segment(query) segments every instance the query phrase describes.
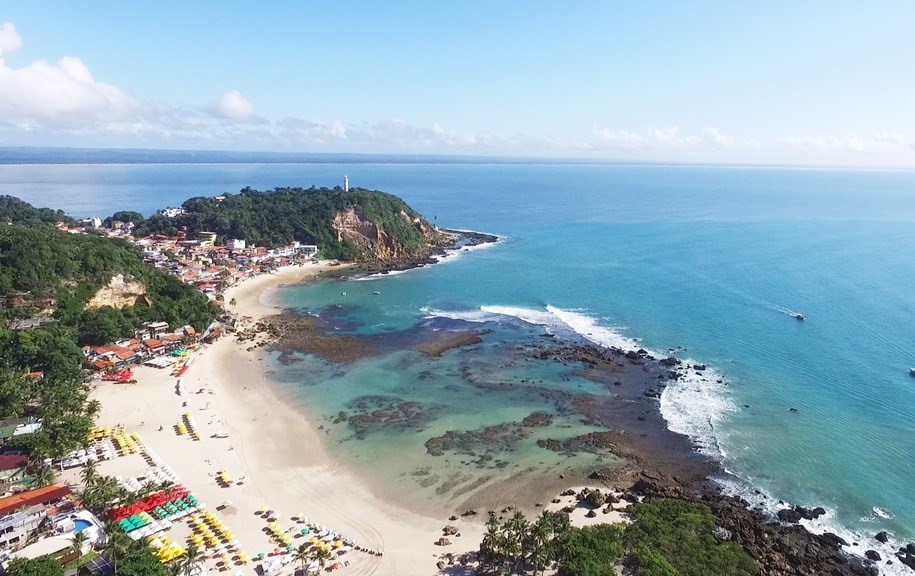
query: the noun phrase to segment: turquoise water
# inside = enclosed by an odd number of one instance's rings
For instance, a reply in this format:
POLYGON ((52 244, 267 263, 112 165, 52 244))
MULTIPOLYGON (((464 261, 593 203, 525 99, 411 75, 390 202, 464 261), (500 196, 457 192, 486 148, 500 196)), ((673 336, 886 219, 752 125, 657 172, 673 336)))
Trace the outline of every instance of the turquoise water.
MULTIPOLYGON (((460 370, 469 365, 492 380, 518 382, 534 376, 559 386, 589 386, 588 382, 560 370, 551 375, 510 355, 512 341, 529 346, 545 331, 581 335, 603 343, 625 336, 656 352, 683 345, 684 355, 711 366, 727 384, 668 387, 661 405, 673 428, 692 435, 702 449, 717 454, 740 480, 730 488, 751 496, 753 487, 774 498, 830 509, 821 526, 862 542, 883 528, 902 540, 915 538, 915 459, 915 380, 907 372, 915 363, 915 174, 908 172, 624 166, 476 165, 360 165, 96 166, 0 167, 0 191, 85 216, 129 208, 147 212, 190 196, 238 190, 244 186, 335 185, 346 172, 353 184, 395 193, 440 225, 488 231, 505 237, 497 246, 458 255, 437 266, 368 281, 313 285, 287 290, 280 298, 313 311, 340 303, 362 333, 400 330, 420 323, 471 320, 492 331, 479 346, 449 352, 436 361, 409 350, 364 360, 350 367, 334 367, 310 357, 277 373, 326 424, 329 448, 384 471, 403 461, 402 475, 442 462, 425 454, 423 439, 450 429, 470 430, 500 420, 516 420, 549 403, 538 400, 537 389, 470 395, 460 370), (419 429, 382 429, 355 442, 351 429, 331 419, 340 408, 379 389, 389 398, 412 399, 433 406, 419 429), (793 310, 805 314, 804 323, 790 317, 793 310)), ((563 465, 555 454, 536 449, 534 434, 500 457, 518 467, 563 465)), ((465 465, 476 474, 499 472, 465 465)), ((451 465, 461 466, 462 455, 452 454, 451 465)), ((561 425, 586 427, 557 416, 561 425)))

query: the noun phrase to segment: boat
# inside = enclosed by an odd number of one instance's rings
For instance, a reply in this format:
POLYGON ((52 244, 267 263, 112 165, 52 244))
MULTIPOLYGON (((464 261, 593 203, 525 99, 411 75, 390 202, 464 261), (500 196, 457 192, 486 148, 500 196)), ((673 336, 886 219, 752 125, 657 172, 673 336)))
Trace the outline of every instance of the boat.
POLYGON ((379 295, 382 293, 379 291, 375 291, 374 290, 373 295, 379 295))
POLYGON ((805 318, 803 314, 796 312, 792 314, 793 315, 791 316, 800 321, 803 321, 805 318))
POLYGON ((910 376, 915 377, 915 367, 909 369, 911 370, 909 371, 910 375, 910 376))

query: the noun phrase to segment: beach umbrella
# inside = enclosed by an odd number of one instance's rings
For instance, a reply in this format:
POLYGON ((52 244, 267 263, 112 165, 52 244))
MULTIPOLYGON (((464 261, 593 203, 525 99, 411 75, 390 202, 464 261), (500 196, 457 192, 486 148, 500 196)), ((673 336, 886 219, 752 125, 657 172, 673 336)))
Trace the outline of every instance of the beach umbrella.
POLYGON ((261 552, 257 555, 258 560, 259 559, 263 559, 265 557, 265 553, 261 552))

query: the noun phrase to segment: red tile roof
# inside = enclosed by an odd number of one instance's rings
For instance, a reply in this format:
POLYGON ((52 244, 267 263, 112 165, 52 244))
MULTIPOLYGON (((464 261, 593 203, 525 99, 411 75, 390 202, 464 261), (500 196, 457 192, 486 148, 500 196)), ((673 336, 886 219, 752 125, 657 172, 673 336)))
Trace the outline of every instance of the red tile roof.
POLYGON ((24 467, 28 464, 29 459, 27 455, 9 454, 0 454, 0 471, 12 470, 24 467))
POLYGON ((53 485, 12 495, 4 498, 0 498, 0 515, 8 514, 22 508, 26 508, 40 504, 47 504, 61 499, 72 494, 71 490, 63 484, 55 484, 53 485))

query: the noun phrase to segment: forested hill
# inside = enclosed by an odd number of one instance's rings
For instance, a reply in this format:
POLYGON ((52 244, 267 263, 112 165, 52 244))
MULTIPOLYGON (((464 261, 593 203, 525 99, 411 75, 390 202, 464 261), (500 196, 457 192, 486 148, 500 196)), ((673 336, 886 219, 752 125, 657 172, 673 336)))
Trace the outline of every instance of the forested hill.
POLYGON ((59 221, 67 224, 73 224, 75 220, 61 210, 55 210, 48 208, 36 208, 21 199, 7 195, 0 195, 0 224, 12 223, 30 226, 42 224, 52 225, 59 221))
POLYGON ((244 239, 250 244, 263 245, 269 248, 289 244, 294 241, 319 245, 322 258, 349 260, 367 259, 388 261, 422 255, 433 246, 445 241, 432 225, 399 198, 387 193, 356 188, 349 190, 312 187, 308 189, 298 188, 280 188, 270 191, 261 191, 245 188, 239 193, 216 198, 200 197, 189 199, 182 206, 188 212, 169 219, 159 215, 144 221, 135 232, 141 235, 157 232, 172 233, 180 226, 186 226, 190 235, 203 231, 215 232, 221 241, 233 238, 244 239))

